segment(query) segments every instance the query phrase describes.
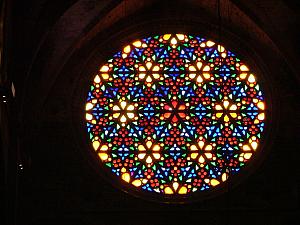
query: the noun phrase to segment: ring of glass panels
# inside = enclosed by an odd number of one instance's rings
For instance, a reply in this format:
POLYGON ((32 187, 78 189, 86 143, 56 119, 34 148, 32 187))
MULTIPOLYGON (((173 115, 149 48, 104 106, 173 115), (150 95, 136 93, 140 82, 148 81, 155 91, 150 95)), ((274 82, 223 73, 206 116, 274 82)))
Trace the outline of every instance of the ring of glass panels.
POLYGON ((86 127, 91 145, 106 173, 110 174, 111 178, 126 184, 126 188, 142 193, 171 198, 190 196, 195 193, 208 192, 216 188, 241 172, 260 150, 261 139, 264 131, 265 123, 265 110, 266 106, 263 93, 255 75, 248 66, 237 57, 233 52, 214 42, 201 37, 183 34, 164 34, 133 41, 102 64, 90 84, 85 106, 86 127))

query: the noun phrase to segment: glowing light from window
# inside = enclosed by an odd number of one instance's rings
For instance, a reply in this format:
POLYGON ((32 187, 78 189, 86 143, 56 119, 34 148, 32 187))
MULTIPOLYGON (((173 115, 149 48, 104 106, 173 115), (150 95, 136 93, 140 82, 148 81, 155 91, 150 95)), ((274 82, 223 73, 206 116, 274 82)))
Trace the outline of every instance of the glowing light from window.
POLYGON ((114 176, 138 190, 166 195, 186 195, 196 192, 201 192, 214 188, 239 172, 251 159, 259 149, 266 118, 264 95, 253 72, 235 54, 214 42, 199 37, 182 34, 167 34, 134 41, 118 52, 100 67, 92 82, 86 103, 86 119, 87 129, 92 145, 100 160, 114 176))

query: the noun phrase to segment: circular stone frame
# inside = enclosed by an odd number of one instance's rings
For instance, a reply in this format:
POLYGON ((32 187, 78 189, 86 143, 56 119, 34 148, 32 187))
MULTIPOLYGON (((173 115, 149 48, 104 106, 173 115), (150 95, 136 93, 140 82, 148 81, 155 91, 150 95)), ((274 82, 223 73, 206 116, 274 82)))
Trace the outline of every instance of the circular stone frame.
POLYGON ((108 172, 106 167, 101 163, 99 158, 93 149, 86 131, 84 105, 89 86, 95 75, 99 67, 112 55, 121 49, 128 43, 134 40, 163 33, 184 33, 202 37, 208 40, 212 40, 218 42, 219 37, 216 34, 217 27, 213 25, 199 22, 178 20, 170 22, 169 20, 155 20, 128 26, 120 31, 112 29, 110 33, 101 33, 92 41, 93 48, 89 47, 94 50, 89 53, 89 57, 84 66, 80 72, 81 76, 78 82, 77 90, 74 94, 74 106, 75 108, 73 118, 74 122, 77 126, 76 132, 82 133, 82 139, 79 143, 79 147, 82 148, 82 152, 98 173, 115 187, 135 196, 151 201, 169 203, 186 203, 208 199, 223 193, 227 192, 238 184, 257 169, 264 159, 270 148, 271 142, 268 137, 273 133, 274 126, 270 125, 274 118, 272 100, 273 91, 266 85, 268 81, 268 73, 266 67, 258 55, 242 40, 224 29, 221 43, 225 48, 233 51, 244 62, 246 62, 258 78, 260 85, 264 92, 267 109, 265 110, 266 116, 264 134, 261 140, 259 149, 248 164, 237 174, 233 177, 231 177, 225 182, 218 185, 212 189, 207 191, 194 193, 187 196, 160 195, 154 196, 150 193, 133 189, 131 185, 120 180, 114 179, 108 172), (82 110, 78 110, 78 103, 82 103, 82 110))

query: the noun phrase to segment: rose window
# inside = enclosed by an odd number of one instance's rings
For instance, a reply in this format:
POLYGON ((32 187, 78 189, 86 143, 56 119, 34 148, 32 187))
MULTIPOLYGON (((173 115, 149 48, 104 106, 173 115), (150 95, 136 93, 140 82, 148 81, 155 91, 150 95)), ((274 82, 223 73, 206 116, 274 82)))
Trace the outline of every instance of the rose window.
POLYGON ((234 53, 215 43, 200 37, 182 34, 166 34, 133 41, 102 64, 91 83, 86 102, 86 126, 94 153, 98 158, 99 163, 103 165, 103 173, 109 174, 112 179, 124 184, 126 189, 145 194, 170 198, 183 198, 214 190, 233 177, 238 176, 255 158, 257 152, 261 151, 261 141, 265 126, 266 106, 263 92, 258 82, 258 78, 249 67, 240 60, 234 53))

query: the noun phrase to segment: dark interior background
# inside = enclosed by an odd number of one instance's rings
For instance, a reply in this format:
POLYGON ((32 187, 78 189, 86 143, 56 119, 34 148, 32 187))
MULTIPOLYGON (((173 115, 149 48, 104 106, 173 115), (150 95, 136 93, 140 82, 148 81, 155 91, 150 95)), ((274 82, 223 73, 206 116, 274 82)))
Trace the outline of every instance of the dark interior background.
POLYGON ((216 225, 227 224, 299 225, 299 187, 300 183, 299 156, 299 67, 299 14, 300 8, 298 0, 219 0, 177 0, 173 1, 151 0, 33 0, 22 1, 2 1, 1 26, 1 112, 0 116, 1 136, 1 191, 4 195, 5 218, 1 219, 7 224, 27 225, 54 224, 86 225, 109 224, 212 224, 216 225), (83 119, 84 96, 88 83, 100 63, 126 43, 134 38, 154 33, 176 32, 174 31, 191 33, 221 41, 224 45, 242 55, 245 60, 259 72, 268 97, 270 114, 269 128, 266 136, 262 159, 249 176, 234 187, 229 185, 226 191, 209 199, 192 203, 173 205, 147 201, 128 194, 116 188, 100 175, 92 159, 86 154, 88 147, 85 138, 83 119))

